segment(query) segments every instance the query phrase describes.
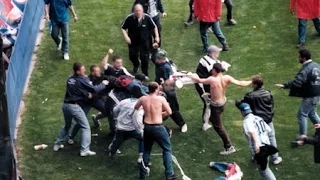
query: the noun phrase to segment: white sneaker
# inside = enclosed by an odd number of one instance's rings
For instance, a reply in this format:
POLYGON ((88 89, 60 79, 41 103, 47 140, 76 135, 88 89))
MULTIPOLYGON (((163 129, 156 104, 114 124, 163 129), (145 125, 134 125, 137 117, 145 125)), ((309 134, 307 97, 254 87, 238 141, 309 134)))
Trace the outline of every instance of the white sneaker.
POLYGON ((118 149, 117 148, 116 154, 121 154, 122 152, 118 149))
POLYGON ((148 76, 145 76, 145 80, 148 81, 150 80, 148 76))
POLYGON ((213 126, 208 123, 204 123, 202 129, 203 131, 207 131, 208 129, 213 128, 211 127, 213 126))
POLYGON ((72 139, 70 139, 67 141, 69 145, 73 145, 74 144, 74 140, 72 139))
POLYGON ((221 155, 229 155, 236 152, 236 150, 234 146, 232 146, 220 152, 221 155))
POLYGON ((137 160, 137 164, 141 164, 143 160, 143 155, 141 154, 139 154, 139 158, 137 160))
POLYGON ((60 37, 59 36, 60 42, 57 47, 57 49, 59 52, 62 48, 62 38, 60 37))
POLYGON ((273 160, 273 164, 276 165, 280 164, 283 160, 281 157, 279 157, 275 160, 273 160))
POLYGON ((187 132, 188 129, 187 124, 184 124, 181 128, 181 132, 183 133, 187 132))
POLYGON ((56 151, 60 151, 59 150, 64 148, 64 145, 63 144, 59 145, 55 144, 53 148, 53 151, 58 152, 56 151))
POLYGON ((68 53, 65 53, 63 56, 64 61, 65 60, 69 60, 70 58, 68 53))
POLYGON ((80 152, 80 155, 81 157, 92 156, 96 155, 96 152, 90 151, 91 150, 84 152, 80 152))

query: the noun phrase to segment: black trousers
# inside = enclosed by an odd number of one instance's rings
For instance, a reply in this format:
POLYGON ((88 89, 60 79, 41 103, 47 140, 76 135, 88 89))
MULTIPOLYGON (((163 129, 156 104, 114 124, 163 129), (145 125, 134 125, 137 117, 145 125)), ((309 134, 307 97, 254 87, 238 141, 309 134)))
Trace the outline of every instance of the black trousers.
POLYGON ((139 68, 141 63, 141 70, 144 75, 148 76, 148 71, 150 56, 151 50, 151 46, 150 44, 151 40, 146 40, 146 41, 138 43, 134 43, 130 45, 129 46, 129 58, 131 61, 134 67, 135 68, 139 68))
POLYGON ((232 9, 233 11, 233 4, 232 0, 225 0, 224 2, 226 6, 227 10, 227 20, 229 20, 233 18, 232 9))
POLYGON ((189 17, 187 21, 190 22, 192 21, 194 10, 193 11, 193 6, 194 0, 190 0, 189 3, 189 13, 190 11, 189 17))
POLYGON ((203 105, 202 120, 205 113, 206 108, 206 104, 205 100, 201 97, 203 93, 208 92, 206 93, 210 93, 210 86, 208 85, 203 85, 204 88, 202 89, 199 84, 195 84, 196 89, 199 95, 201 100, 202 100, 203 104, 203 105))
POLYGON ((178 111, 173 111, 171 115, 170 116, 172 119, 180 128, 184 125, 185 125, 185 121, 182 116, 180 112, 178 111))

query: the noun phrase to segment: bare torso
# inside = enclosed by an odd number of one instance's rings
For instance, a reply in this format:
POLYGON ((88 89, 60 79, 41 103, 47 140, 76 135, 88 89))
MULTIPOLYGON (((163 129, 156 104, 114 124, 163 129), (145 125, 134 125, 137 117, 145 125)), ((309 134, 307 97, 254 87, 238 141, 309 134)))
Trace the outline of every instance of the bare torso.
POLYGON ((210 90, 211 100, 213 103, 220 104, 224 104, 226 100, 226 93, 227 87, 229 83, 229 79, 227 76, 219 75, 217 76, 213 76, 209 78, 211 78, 210 85, 210 90))
POLYGON ((165 99, 161 96, 153 95, 147 95, 149 96, 144 96, 141 100, 142 106, 144 110, 145 114, 145 117, 144 122, 147 124, 162 124, 163 119, 162 118, 163 107, 163 103, 165 99))

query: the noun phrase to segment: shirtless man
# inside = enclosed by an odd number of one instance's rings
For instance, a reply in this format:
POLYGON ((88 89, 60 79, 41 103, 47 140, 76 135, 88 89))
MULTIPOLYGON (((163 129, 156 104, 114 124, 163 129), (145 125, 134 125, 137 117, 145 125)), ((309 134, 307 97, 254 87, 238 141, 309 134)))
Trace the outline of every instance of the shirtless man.
POLYGON ((163 163, 164 161, 166 179, 171 180, 176 179, 176 175, 174 173, 172 163, 172 159, 171 144, 170 140, 169 135, 165 128, 162 124, 163 118, 171 115, 172 111, 169 105, 164 97, 158 95, 159 89, 159 85, 155 82, 149 83, 149 95, 141 97, 135 106, 135 110, 138 110, 142 106, 145 112, 144 125, 145 125, 144 130, 144 145, 143 162, 141 163, 140 174, 140 179, 144 180, 148 175, 150 171, 150 168, 146 166, 150 161, 150 156, 152 148, 154 142, 157 142, 163 150, 163 163))
POLYGON ((212 76, 205 79, 201 79, 196 75, 192 75, 189 77, 195 81, 195 82, 204 84, 205 85, 210 85, 210 90, 211 100, 210 104, 211 112, 210 120, 215 130, 221 138, 224 144, 224 150, 219 154, 224 155, 228 155, 237 151, 232 144, 222 122, 221 114, 223 113, 226 102, 226 98, 225 93, 226 95, 227 86, 231 83, 243 87, 251 85, 251 81, 239 81, 228 75, 221 74, 225 71, 220 63, 215 63, 212 70, 212 76))

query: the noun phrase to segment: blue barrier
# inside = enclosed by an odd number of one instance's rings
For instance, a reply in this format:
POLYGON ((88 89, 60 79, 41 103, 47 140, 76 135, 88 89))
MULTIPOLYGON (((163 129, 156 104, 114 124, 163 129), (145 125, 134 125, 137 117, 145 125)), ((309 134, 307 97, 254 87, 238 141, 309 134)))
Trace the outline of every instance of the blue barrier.
POLYGON ((22 99, 23 95, 23 91, 26 83, 28 74, 30 69, 31 59, 33 52, 39 29, 40 22, 43 14, 44 8, 44 0, 28 0, 24 8, 24 13, 22 21, 20 25, 19 31, 18 35, 11 58, 7 76, 6 88, 7 94, 9 115, 10 125, 10 133, 13 140, 16 125, 16 121, 19 111, 20 103, 22 99))

